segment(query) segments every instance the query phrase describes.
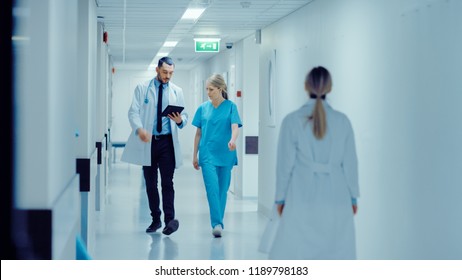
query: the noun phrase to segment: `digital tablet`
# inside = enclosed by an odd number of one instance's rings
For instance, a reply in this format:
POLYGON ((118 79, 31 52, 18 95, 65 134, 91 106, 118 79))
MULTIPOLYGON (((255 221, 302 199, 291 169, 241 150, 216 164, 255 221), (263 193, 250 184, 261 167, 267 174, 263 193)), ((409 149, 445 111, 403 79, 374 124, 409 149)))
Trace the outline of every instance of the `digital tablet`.
POLYGON ((172 114, 174 112, 181 113, 183 111, 184 107, 171 105, 168 105, 162 113, 161 116, 167 117, 169 115, 167 114, 172 114))

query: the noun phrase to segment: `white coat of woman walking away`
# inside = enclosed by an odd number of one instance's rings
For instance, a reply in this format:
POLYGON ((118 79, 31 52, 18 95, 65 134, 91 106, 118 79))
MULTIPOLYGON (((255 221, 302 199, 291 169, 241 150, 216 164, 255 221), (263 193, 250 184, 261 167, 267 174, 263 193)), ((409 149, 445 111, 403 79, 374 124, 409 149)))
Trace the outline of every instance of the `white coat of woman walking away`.
POLYGON ((274 241, 269 252, 269 259, 356 259, 354 215, 357 210, 357 200, 359 193, 357 163, 354 135, 350 121, 346 115, 333 109, 325 100, 326 94, 331 91, 332 83, 330 73, 323 67, 315 67, 308 74, 305 81, 305 89, 309 95, 309 101, 300 108, 285 117, 281 126, 277 152, 276 191, 275 202, 281 218, 274 241))

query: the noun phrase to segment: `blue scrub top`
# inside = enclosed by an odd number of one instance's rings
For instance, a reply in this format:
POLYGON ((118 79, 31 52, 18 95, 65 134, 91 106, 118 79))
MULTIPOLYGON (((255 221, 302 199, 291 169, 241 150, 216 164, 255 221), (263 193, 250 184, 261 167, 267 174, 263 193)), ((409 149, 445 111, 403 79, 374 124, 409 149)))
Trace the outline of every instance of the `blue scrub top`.
POLYGON ((206 163, 218 166, 232 166, 238 164, 236 150, 232 151, 229 150, 228 145, 232 135, 232 131, 231 124, 237 124, 240 128, 242 125, 236 104, 229 100, 225 100, 216 108, 213 106, 211 101, 204 102, 196 111, 192 124, 198 128, 201 128, 201 132, 202 132, 198 150, 199 156, 199 165, 206 163))

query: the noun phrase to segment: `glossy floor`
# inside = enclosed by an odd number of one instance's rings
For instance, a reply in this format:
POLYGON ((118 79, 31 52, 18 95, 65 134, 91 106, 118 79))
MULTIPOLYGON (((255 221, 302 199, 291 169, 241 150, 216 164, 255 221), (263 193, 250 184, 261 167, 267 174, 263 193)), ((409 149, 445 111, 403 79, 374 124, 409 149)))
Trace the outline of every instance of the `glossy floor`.
POLYGON ((105 207, 96 215, 96 233, 94 251, 92 255, 93 259, 144 260, 149 259, 176 260, 205 260, 210 259, 251 260, 266 259, 266 255, 258 252, 259 239, 268 219, 257 212, 257 201, 253 199, 237 199, 230 191, 224 220, 225 228, 222 238, 214 238, 211 229, 207 202, 202 180, 201 172, 194 170, 191 165, 186 162, 184 166, 176 170, 174 175, 176 217, 180 223, 178 231, 169 236, 163 235, 159 229, 158 233, 148 234, 145 231, 151 220, 145 189, 144 181, 140 167, 116 161, 112 166, 109 174, 105 207))

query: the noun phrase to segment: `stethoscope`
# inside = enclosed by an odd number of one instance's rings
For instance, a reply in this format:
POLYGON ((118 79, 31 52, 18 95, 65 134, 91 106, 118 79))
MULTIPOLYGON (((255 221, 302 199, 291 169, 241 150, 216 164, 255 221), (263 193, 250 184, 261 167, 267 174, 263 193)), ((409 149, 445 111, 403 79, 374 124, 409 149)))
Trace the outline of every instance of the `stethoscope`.
MULTIPOLYGON (((149 84, 146 91, 145 96, 144 103, 147 104, 149 103, 148 95, 149 89, 154 83, 154 79, 152 79, 149 84)), ((176 90, 174 90, 175 96, 176 94, 176 90)))
POLYGON ((144 103, 147 104, 149 103, 148 95, 149 89, 154 82, 154 79, 152 79, 149 84, 146 91, 145 96, 144 103))

